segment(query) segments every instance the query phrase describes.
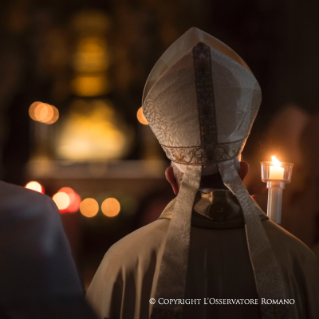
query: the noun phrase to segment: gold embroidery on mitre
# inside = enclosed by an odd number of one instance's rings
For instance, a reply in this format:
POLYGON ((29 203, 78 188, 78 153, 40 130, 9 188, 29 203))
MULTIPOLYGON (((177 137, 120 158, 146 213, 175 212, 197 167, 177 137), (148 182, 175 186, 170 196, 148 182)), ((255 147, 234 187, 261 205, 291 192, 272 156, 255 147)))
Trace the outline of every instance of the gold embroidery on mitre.
POLYGON ((202 146, 182 147, 176 147, 161 145, 166 154, 167 157, 172 161, 179 164, 196 165, 221 162, 229 160, 234 159, 241 153, 244 147, 247 138, 237 141, 229 143, 218 144, 214 144, 202 146))

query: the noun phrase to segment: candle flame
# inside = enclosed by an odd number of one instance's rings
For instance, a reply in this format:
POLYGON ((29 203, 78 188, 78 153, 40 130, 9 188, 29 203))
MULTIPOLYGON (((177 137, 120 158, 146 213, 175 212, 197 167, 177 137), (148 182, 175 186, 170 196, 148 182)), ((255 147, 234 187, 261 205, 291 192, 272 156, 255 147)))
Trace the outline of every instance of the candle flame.
POLYGON ((281 163, 280 162, 276 157, 275 155, 273 156, 271 156, 273 164, 273 166, 277 167, 281 167, 281 163))

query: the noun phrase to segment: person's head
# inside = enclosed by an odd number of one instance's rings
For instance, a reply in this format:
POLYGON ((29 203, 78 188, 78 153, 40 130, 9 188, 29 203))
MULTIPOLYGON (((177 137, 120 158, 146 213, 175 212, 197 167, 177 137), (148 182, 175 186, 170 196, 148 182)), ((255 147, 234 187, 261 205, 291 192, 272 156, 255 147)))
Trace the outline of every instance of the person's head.
POLYGON ((217 39, 198 29, 192 28, 176 41, 161 57, 152 70, 144 87, 143 100, 143 112, 150 126, 169 159, 174 163, 172 168, 168 168, 167 175, 169 180, 174 184, 175 174, 179 176, 178 170, 184 173, 186 167, 195 169, 202 177, 198 189, 215 188, 216 181, 220 181, 218 188, 224 188, 220 173, 221 169, 226 175, 235 168, 239 173, 240 167, 238 158, 242 152, 261 102, 261 92, 258 82, 245 62, 231 49, 217 39))

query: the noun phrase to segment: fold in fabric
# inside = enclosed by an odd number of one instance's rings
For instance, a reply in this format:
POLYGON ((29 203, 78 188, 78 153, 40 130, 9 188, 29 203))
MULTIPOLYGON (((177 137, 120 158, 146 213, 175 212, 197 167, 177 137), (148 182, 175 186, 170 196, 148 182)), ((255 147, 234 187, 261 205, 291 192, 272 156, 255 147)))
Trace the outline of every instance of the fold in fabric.
MULTIPOLYGON (((246 235, 251 262, 254 270, 256 286, 259 298, 274 299, 286 299, 286 294, 283 283, 283 279, 279 269, 278 263, 259 217, 263 213, 260 208, 256 205, 243 184, 233 164, 233 161, 226 161, 218 164, 223 181, 225 185, 236 197, 243 211, 245 222, 246 235)), ((263 319, 269 318, 278 319, 290 319, 288 305, 268 305, 260 303, 261 314, 263 319)))
MULTIPOLYGON (((199 187, 202 167, 200 166, 187 166, 174 207, 174 214, 172 218, 168 229, 166 241, 162 259, 154 298, 157 300, 160 298, 175 299, 183 299, 185 294, 186 280, 189 251, 190 239, 191 219, 194 200, 199 187)), ((159 318, 163 319, 168 318, 182 318, 183 305, 163 305, 155 304, 151 311, 151 319, 159 318)))

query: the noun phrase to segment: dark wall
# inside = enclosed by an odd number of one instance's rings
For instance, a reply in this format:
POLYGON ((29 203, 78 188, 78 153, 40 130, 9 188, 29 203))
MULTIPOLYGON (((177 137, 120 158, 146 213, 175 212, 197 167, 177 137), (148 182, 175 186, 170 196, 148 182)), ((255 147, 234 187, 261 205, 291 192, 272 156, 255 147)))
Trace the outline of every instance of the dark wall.
MULTIPOLYGON (((313 113, 317 112, 319 104, 319 59, 319 2, 314 0, 310 1, 292 0, 244 0, 150 1, 87 1, 45 1, 17 0, 1 5, 0 94, 0 113, 1 175, 5 180, 17 183, 23 183, 23 168, 29 157, 32 149, 27 111, 30 104, 36 100, 43 100, 57 104, 61 112, 68 106, 67 101, 72 93, 60 96, 54 95, 52 89, 56 80, 56 74, 50 69, 46 70, 40 62, 48 32, 55 28, 65 31, 66 36, 72 36, 69 29, 69 21, 76 12, 85 9, 97 9, 106 13, 110 19, 108 39, 113 57, 113 63, 110 73, 113 83, 113 89, 110 96, 120 107, 127 120, 136 126, 135 112, 140 104, 143 87, 150 69, 162 53, 175 39, 192 26, 199 27, 220 39, 240 54, 253 71, 261 86, 263 93, 263 102, 245 152, 249 155, 262 147, 263 133, 270 119, 286 103, 296 103, 306 110, 313 113)), ((139 158, 139 153, 135 149, 129 158, 139 158)), ((70 71, 67 67, 64 71, 66 82, 70 71)))

